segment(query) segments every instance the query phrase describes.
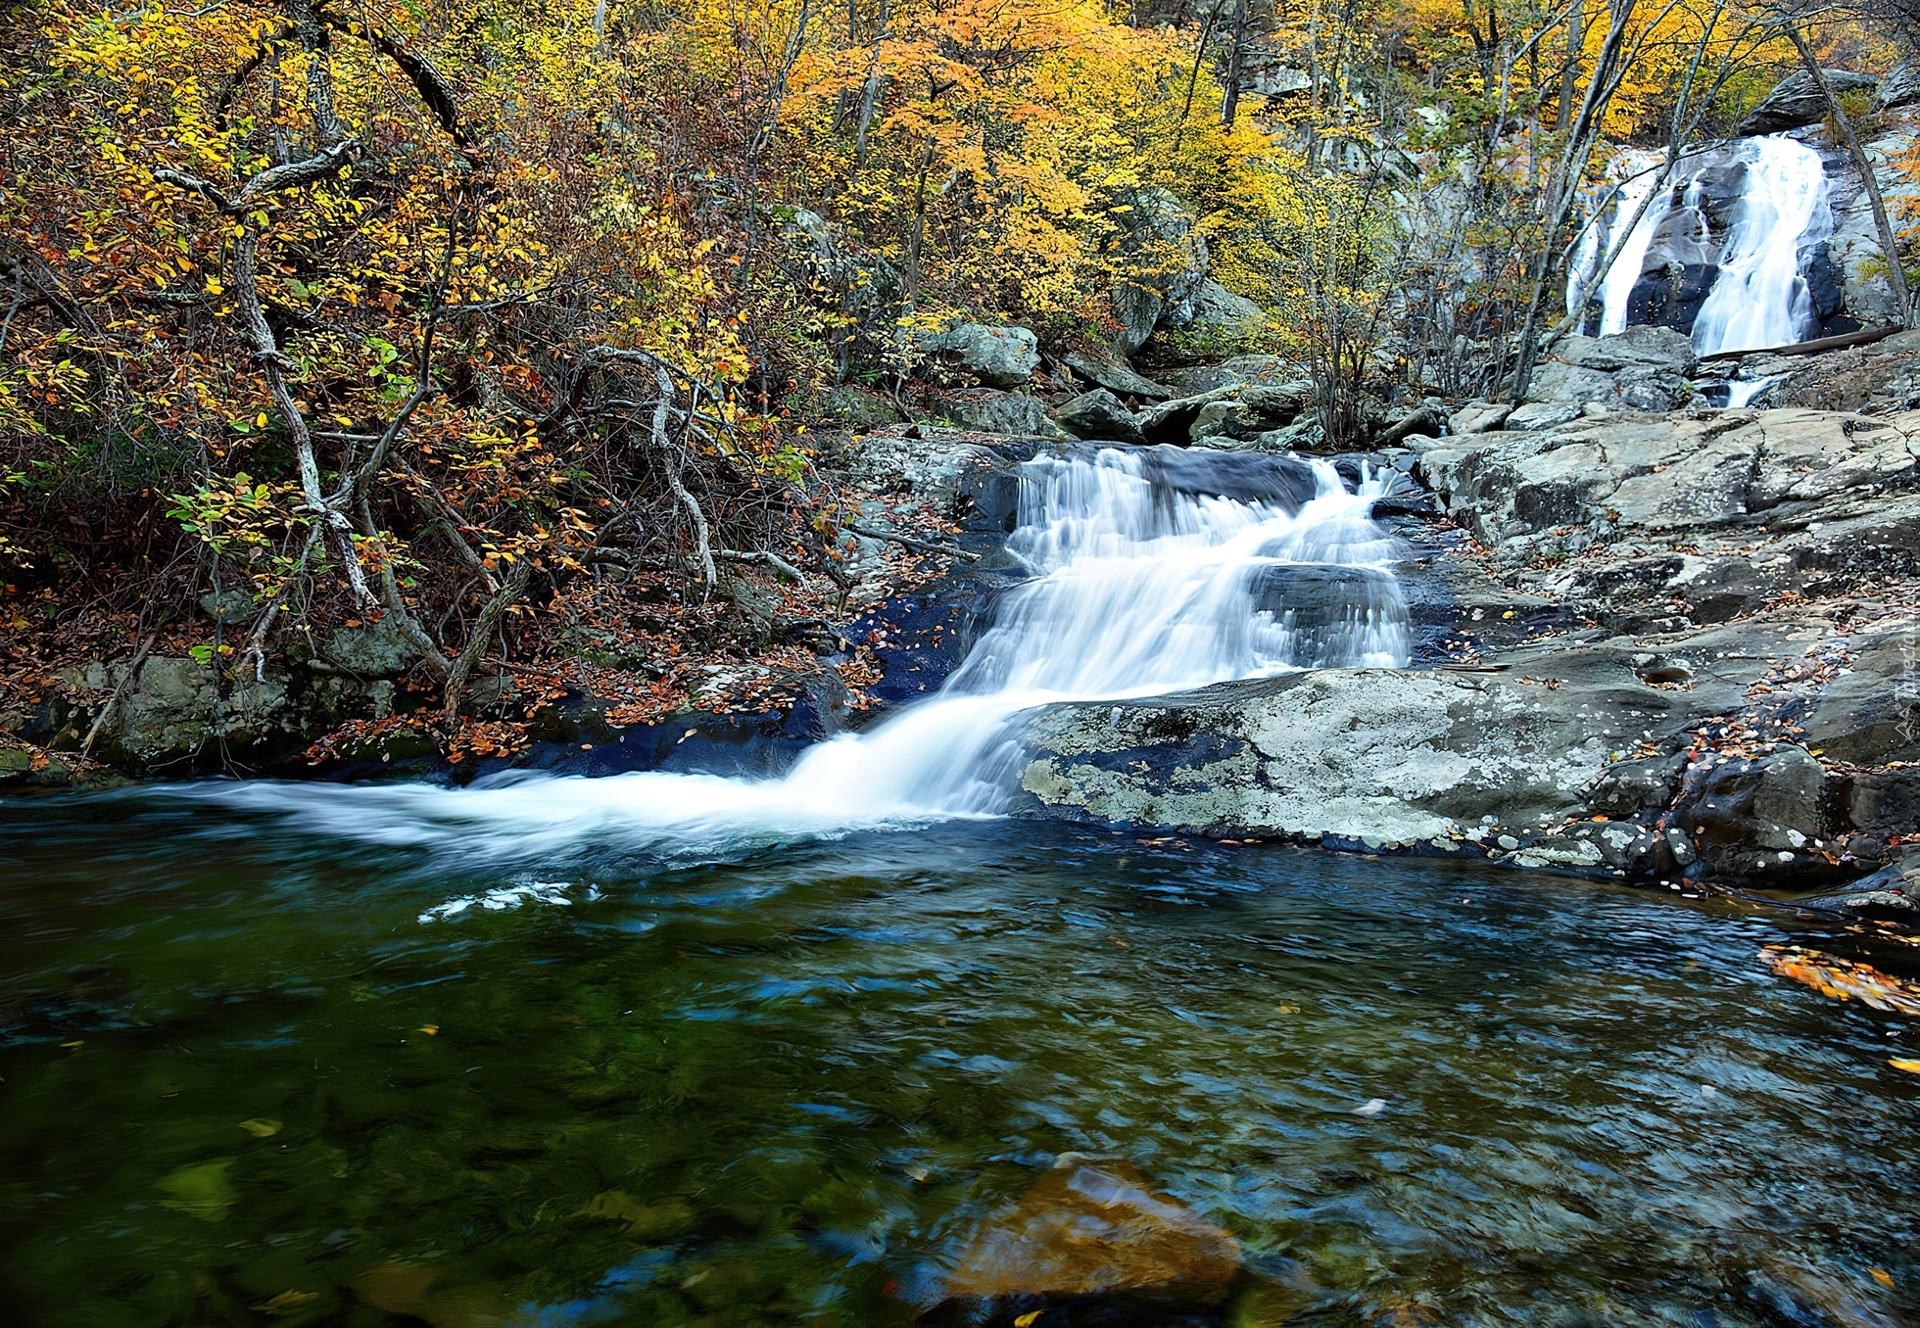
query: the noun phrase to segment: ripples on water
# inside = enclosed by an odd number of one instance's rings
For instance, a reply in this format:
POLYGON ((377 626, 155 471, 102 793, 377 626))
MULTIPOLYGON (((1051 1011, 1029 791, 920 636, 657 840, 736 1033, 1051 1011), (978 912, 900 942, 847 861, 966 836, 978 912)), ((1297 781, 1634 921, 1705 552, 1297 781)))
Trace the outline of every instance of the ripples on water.
POLYGON ((969 822, 799 846, 733 863, 644 872, 616 852, 554 872, 449 871, 422 851, 316 841, 273 818, 146 795, 9 804, 0 825, 0 1004, 6 1297, 16 1323, 906 1324, 975 1224, 1063 1150, 1123 1155, 1239 1236, 1275 1291, 1263 1322, 1363 1323, 1413 1304, 1437 1324, 1760 1324, 1738 1287, 1754 1276, 1825 1297, 1858 1324, 1904 1322, 1872 1267, 1906 1287, 1914 1276, 1914 1081, 1887 1067, 1896 1024, 1778 981, 1754 961, 1782 924, 1763 914, 1451 865, 1165 842, 1060 827, 969 822))

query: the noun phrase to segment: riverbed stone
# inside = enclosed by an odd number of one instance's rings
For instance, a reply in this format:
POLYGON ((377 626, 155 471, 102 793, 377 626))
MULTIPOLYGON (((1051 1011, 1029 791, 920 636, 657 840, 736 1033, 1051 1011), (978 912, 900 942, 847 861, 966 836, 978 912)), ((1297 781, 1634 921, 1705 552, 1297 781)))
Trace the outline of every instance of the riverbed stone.
POLYGON ((1062 356, 1062 361, 1080 377, 1121 397, 1133 397, 1149 401, 1167 400, 1176 394, 1173 390, 1140 374, 1117 355, 1100 349, 1089 348, 1070 352, 1062 356))
POLYGON ((1510 403, 1474 401, 1467 403, 1452 413, 1449 418, 1449 430, 1456 435, 1472 435, 1499 429, 1514 409, 1510 403))
MULTIPOLYGON (((992 1215, 957 1259, 944 1288, 949 1310, 1016 1302, 1030 1313, 1054 1300, 1121 1296, 1171 1307, 1202 1308, 1221 1304, 1245 1261, 1237 1240, 1123 1160, 1065 1153, 1014 1204, 992 1215)), ((929 1322, 961 1322, 937 1316, 929 1322)))
POLYGON ((962 428, 976 432, 1021 437, 1064 437, 1068 435, 1048 419, 1044 403, 1031 393, 1004 391, 987 388, 974 388, 941 394, 934 399, 935 409, 962 428))

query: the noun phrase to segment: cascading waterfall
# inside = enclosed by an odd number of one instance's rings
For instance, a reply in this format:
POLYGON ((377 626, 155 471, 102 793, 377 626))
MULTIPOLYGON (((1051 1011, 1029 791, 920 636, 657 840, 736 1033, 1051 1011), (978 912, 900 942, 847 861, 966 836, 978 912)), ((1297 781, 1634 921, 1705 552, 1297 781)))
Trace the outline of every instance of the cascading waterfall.
POLYGON ((865 732, 820 743, 804 752, 784 776, 765 780, 651 771, 596 779, 511 773, 458 790, 426 785, 349 786, 252 782, 193 786, 180 792, 294 817, 318 831, 386 844, 436 846, 483 854, 539 854, 594 844, 702 856, 801 836, 998 812, 1019 769, 1021 712, 1051 702, 1165 694, 1228 680, 1329 665, 1403 666, 1408 656, 1408 615, 1392 570, 1400 550, 1368 514, 1386 485, 1368 476, 1351 492, 1327 462, 1243 457, 1309 493, 1301 502, 1284 482, 1232 498, 1188 491, 1155 472, 1153 452, 1114 449, 1090 457, 1042 458, 1023 472, 1020 524, 1007 545, 1039 574, 1009 594, 995 621, 940 692, 865 732))
POLYGON ((1694 322, 1694 346, 1700 355, 1784 345, 1804 339, 1818 322, 1807 284, 1800 271, 1799 249, 1827 237, 1832 228, 1828 186, 1820 156, 1806 145, 1780 135, 1745 140, 1739 149, 1748 165, 1747 185, 1735 207, 1729 232, 1720 252, 1718 275, 1694 322))
POLYGON ((1675 215, 1674 198, 1680 196, 1682 212, 1698 213, 1702 176, 1736 163, 1746 168, 1744 182, 1718 249, 1716 277, 1693 321, 1692 340, 1699 355, 1791 344, 1810 335, 1818 321, 1800 265, 1800 251, 1832 233, 1829 191, 1821 156, 1805 144, 1781 134, 1742 140, 1728 152, 1717 151, 1683 159, 1683 173, 1654 197, 1595 292, 1592 275, 1608 245, 1615 243, 1610 229, 1630 218, 1662 178, 1663 161, 1646 154, 1623 154, 1619 166, 1634 173, 1621 186, 1608 212, 1608 224, 1590 226, 1582 238, 1569 278, 1569 308, 1578 308, 1597 293, 1602 307, 1600 334, 1615 334, 1627 328, 1632 292, 1643 276, 1647 253, 1675 215))

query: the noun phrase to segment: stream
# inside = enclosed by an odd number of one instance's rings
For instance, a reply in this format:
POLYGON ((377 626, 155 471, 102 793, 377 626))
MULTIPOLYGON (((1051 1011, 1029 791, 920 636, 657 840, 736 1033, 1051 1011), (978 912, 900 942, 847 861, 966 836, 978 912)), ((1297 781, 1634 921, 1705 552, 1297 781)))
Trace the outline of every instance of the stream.
POLYGON ((1898 1324, 1915 1264, 1913 1084, 1900 1023, 1781 980, 1757 960, 1762 945, 1819 937, 1774 911, 1421 859, 1377 859, 1003 819, 1025 708, 1063 697, 1142 695, 1305 667, 1406 661, 1400 552, 1367 515, 1378 482, 1344 483, 1332 466, 1258 457, 1221 463, 1204 488, 1161 453, 1108 451, 1030 466, 1012 550, 1033 569, 941 693, 757 780, 657 770, 595 779, 505 774, 475 785, 216 782, 8 802, 0 826, 0 1083, 5 1108, 4 1283, 18 1321, 52 1328, 217 1323, 400 1325, 908 1324, 933 1304, 968 1237, 1065 1151, 1121 1158, 1238 1239, 1248 1263, 1227 1303, 1196 1314, 1079 1323, 1779 1324, 1782 1306, 1823 1306, 1849 1324, 1898 1324))
POLYGON ((969 1232, 1064 1149, 1125 1157, 1240 1238, 1279 1315, 1235 1322, 1761 1325, 1750 1287, 1788 1288, 1797 1301, 1852 1307, 1851 1324, 1907 1323, 1872 1268, 1906 1288, 1916 1276, 1914 1080, 1887 1065, 1913 1042, 1894 1019, 1832 1002, 1767 972, 1756 951, 1790 935, 1774 914, 1422 859, 1379 860, 988 820, 817 840, 703 865, 651 870, 617 849, 559 872, 448 870, 433 852, 321 840, 274 816, 142 794, 29 803, 0 823, 0 1075, 5 1096, 4 1281, 18 1323, 80 1326, 276 1322, 343 1324, 908 1324, 925 1305, 969 1232))

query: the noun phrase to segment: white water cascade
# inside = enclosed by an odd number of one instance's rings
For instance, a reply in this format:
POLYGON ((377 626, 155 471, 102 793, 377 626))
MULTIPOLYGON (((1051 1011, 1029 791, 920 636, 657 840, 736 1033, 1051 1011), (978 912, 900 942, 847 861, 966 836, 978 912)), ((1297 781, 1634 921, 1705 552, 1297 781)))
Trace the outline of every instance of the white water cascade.
MULTIPOLYGON (((1784 134, 1743 139, 1731 149, 1683 159, 1672 186, 1659 189, 1599 286, 1602 336, 1623 331, 1628 324, 1630 294, 1642 276, 1649 250, 1675 217, 1674 197, 1689 216, 1698 213, 1702 175, 1735 162, 1745 167, 1744 183, 1719 246, 1715 279, 1693 322, 1692 340, 1701 355, 1789 344, 1806 338, 1816 325, 1816 315, 1799 260, 1801 249, 1825 239, 1832 229, 1829 189, 1819 153, 1784 134)), ((1616 243, 1610 229, 1630 218, 1664 176, 1664 158, 1652 154, 1623 154, 1616 167, 1629 173, 1608 211, 1609 224, 1590 226, 1582 238, 1569 281, 1569 308, 1580 308, 1592 293, 1592 275, 1606 246, 1616 243)))
POLYGON ((1008 544, 1038 575, 1009 593, 992 625, 940 692, 866 731, 816 744, 779 778, 749 779, 652 771, 592 779, 509 772, 458 790, 423 784, 356 786, 254 782, 190 786, 180 792, 288 816, 318 831, 385 844, 437 847, 484 856, 538 854, 589 845, 703 856, 804 836, 999 812, 1019 770, 1019 713, 1050 702, 1149 696, 1306 667, 1407 663, 1408 615, 1392 568, 1400 548, 1368 515, 1384 484, 1372 477, 1350 492, 1329 463, 1260 458, 1228 459, 1265 469, 1266 482, 1236 499, 1186 491, 1155 470, 1152 452, 1114 449, 1087 457, 1037 459, 1023 472, 1020 523, 1008 544))

